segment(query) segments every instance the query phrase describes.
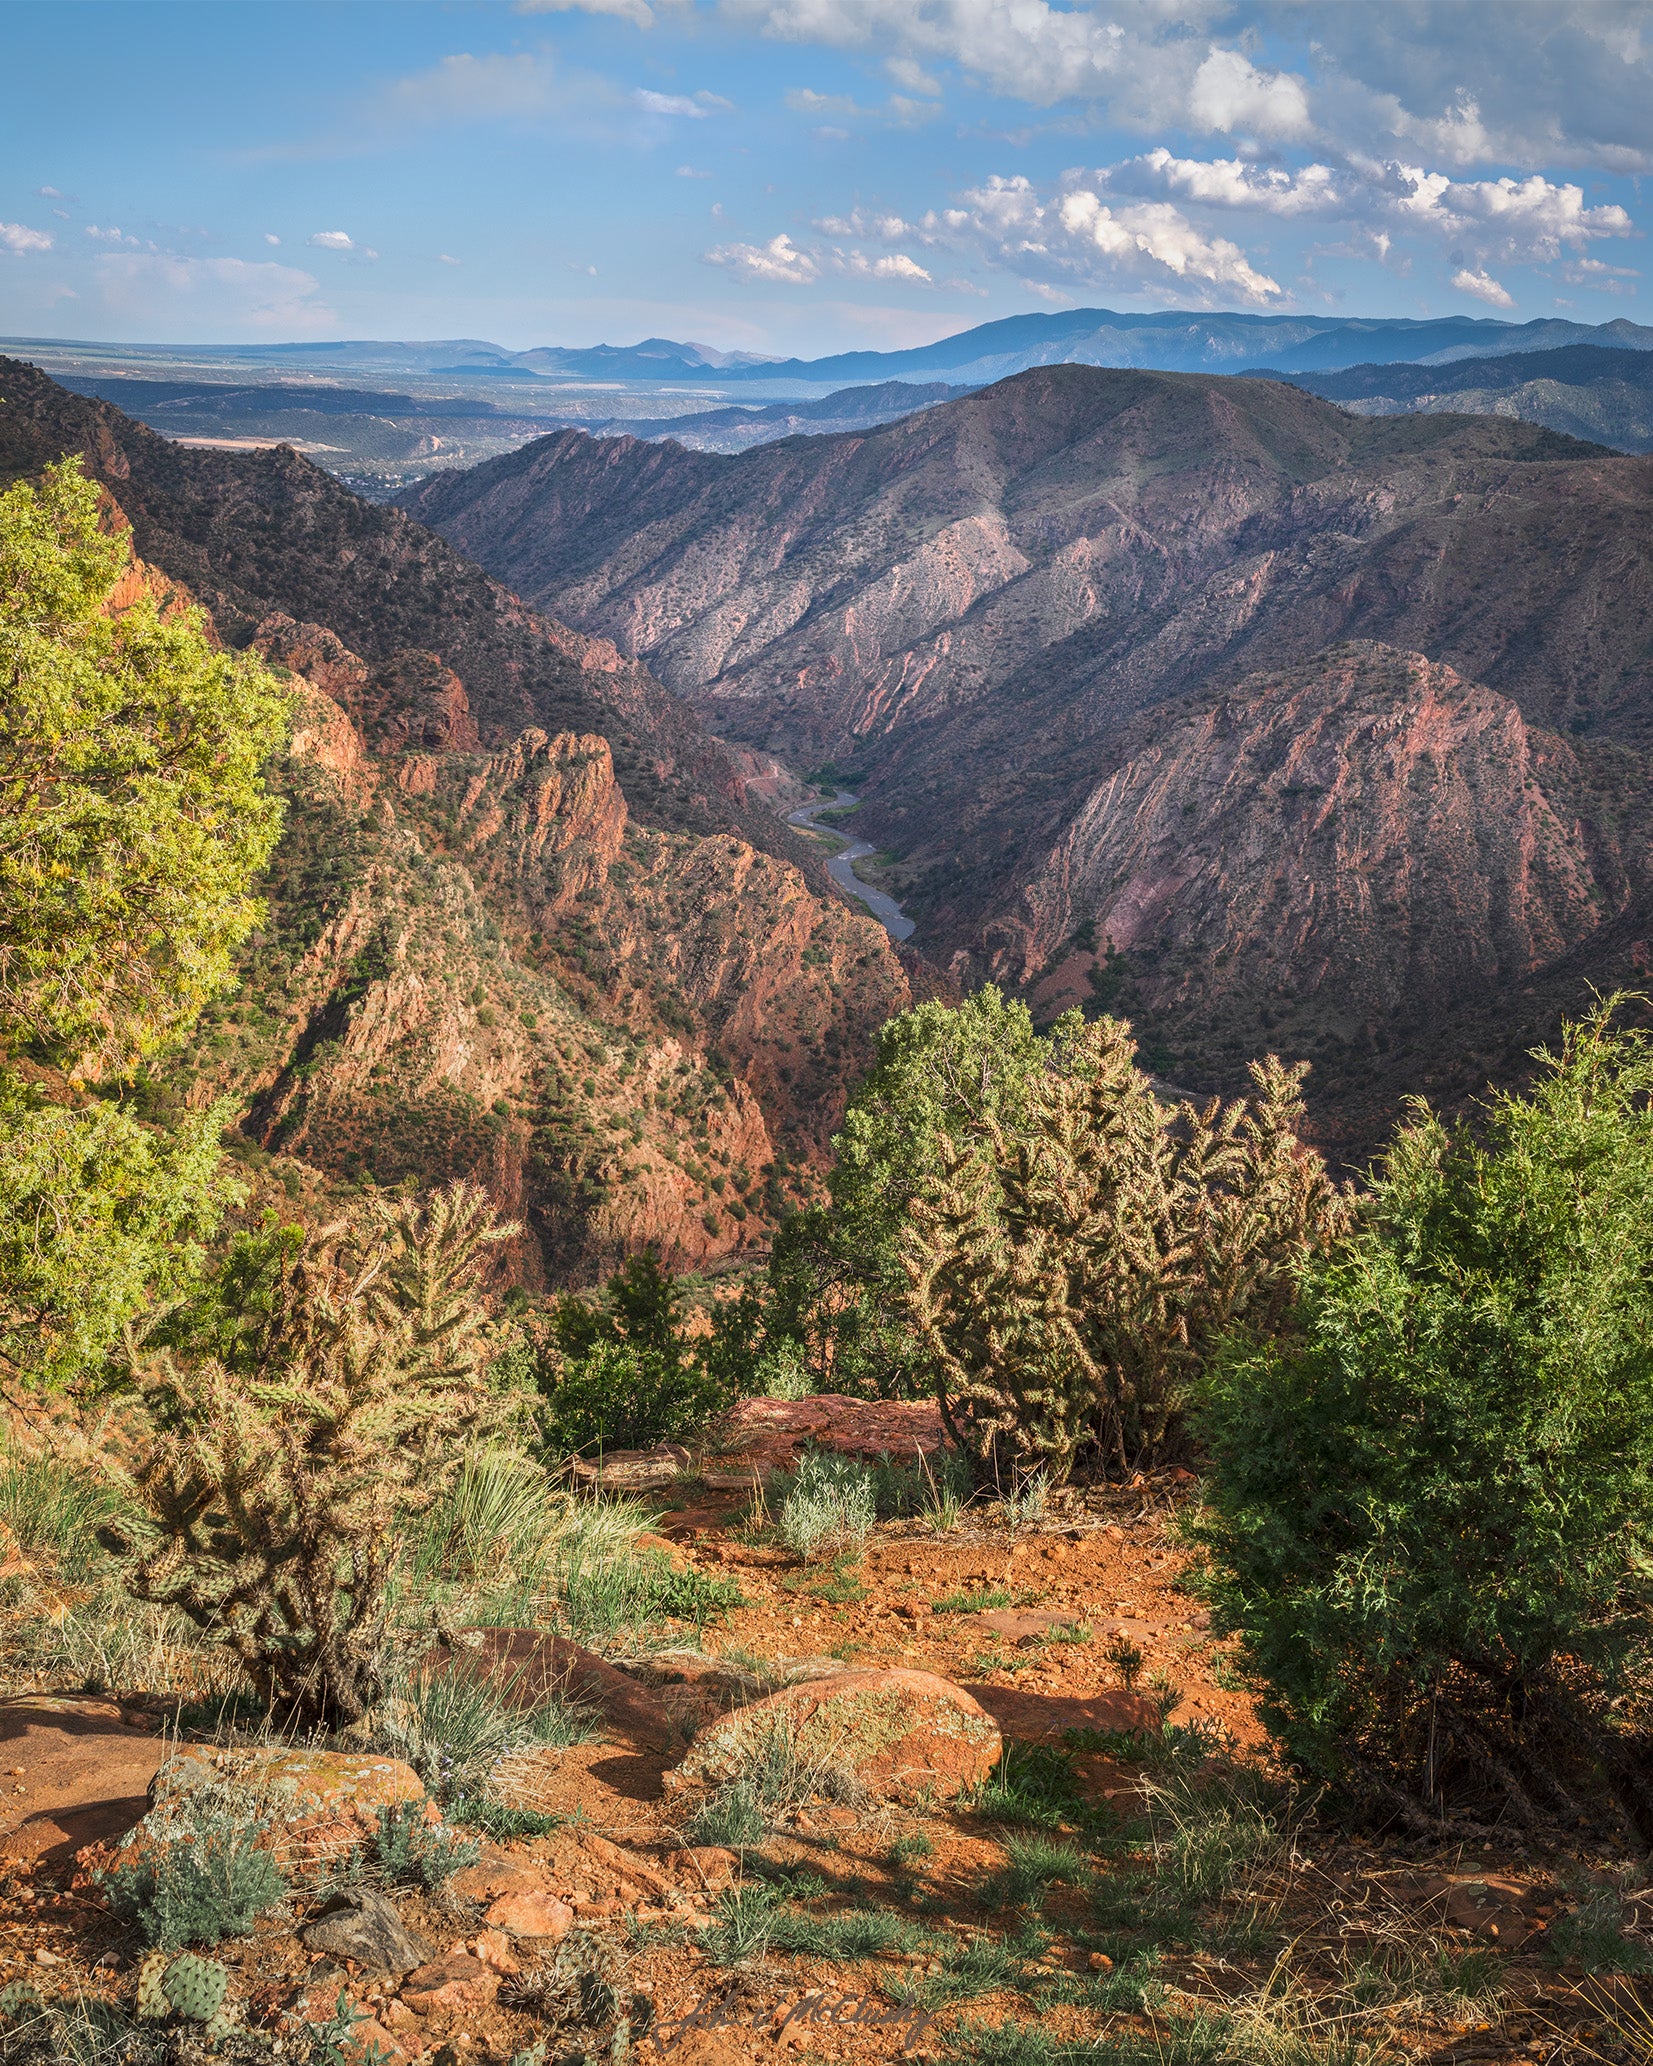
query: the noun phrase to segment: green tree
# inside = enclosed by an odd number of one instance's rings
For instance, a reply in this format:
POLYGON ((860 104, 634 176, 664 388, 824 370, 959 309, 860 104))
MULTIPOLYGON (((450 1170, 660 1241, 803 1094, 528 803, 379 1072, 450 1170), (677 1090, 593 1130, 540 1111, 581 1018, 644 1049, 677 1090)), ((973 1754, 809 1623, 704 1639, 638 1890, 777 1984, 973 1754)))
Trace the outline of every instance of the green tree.
POLYGON ((229 1191, 219 1174, 220 1138, 229 1113, 219 1105, 191 1117, 171 1135, 140 1124, 116 1107, 95 1103, 79 1111, 52 1104, 0 1072, 0 1365, 27 1384, 60 1385, 103 1360, 128 1320, 150 1302, 178 1294, 195 1273, 229 1191))
POLYGON ((287 698, 256 658, 217 650, 197 609, 163 607, 134 573, 129 532, 102 522, 99 490, 71 459, 48 470, 40 487, 19 481, 0 500, 0 1042, 36 1042, 89 1076, 132 1061, 187 1028, 230 974, 234 951, 260 915, 250 887, 279 837, 281 805, 266 792, 260 770, 285 736, 287 698))
POLYGON ((1207 1590, 1219 1629, 1233 1633, 1268 1724, 1298 1769, 1364 1810, 1435 1829, 1449 1805, 1531 1822, 1609 1785, 1645 1840, 1653 1840, 1653 1758, 1645 1680, 1653 1603, 1653 1047, 1647 1035, 1615 1026, 1609 1005, 1566 1032, 1529 1094, 1498 1096, 1475 1126, 1449 1128, 1420 1104, 1383 1161, 1355 1234, 1309 1273, 1297 1333, 1272 1343, 1239 1341, 1210 1374, 1199 1416, 1214 1466, 1194 1535, 1208 1555, 1207 1590))
POLYGON ((1117 1465, 1155 1459, 1178 1434, 1190 1384, 1222 1336, 1243 1322, 1268 1332, 1291 1304, 1303 1257, 1338 1224, 1344 1207, 1319 1158, 1299 1143, 1301 1065, 1289 1070, 1272 1057, 1253 1066, 1254 1100, 1165 1110, 1135 1060, 1135 1044, 1122 1021, 1063 1026, 1046 1067, 1026 1084, 1015 1112, 986 1110, 955 1140, 941 1139, 935 1169, 916 1187, 899 1244, 912 1337, 933 1371, 944 1420, 986 1480, 1012 1486, 1036 1471, 1061 1480, 1084 1448, 1117 1465))
POLYGON ((172 1137, 78 1091, 56 1101, 14 1066, 23 1051, 82 1077, 127 1064, 182 1033, 229 974, 232 953, 260 912, 250 888, 279 835, 280 807, 265 791, 259 769, 284 736, 286 696, 256 661, 217 650, 198 611, 159 605, 133 563, 128 531, 104 517, 100 490, 69 460, 0 494, 0 1363, 31 1381, 58 1382, 99 1361, 146 1302, 176 1292, 234 1187, 217 1176, 223 1108, 193 1116, 172 1137))
POLYGON ((690 1433, 741 1394, 749 1381, 762 1321, 762 1303, 749 1290, 717 1307, 709 1333, 691 1333, 685 1320, 681 1290, 651 1251, 643 1251, 610 1277, 600 1300, 568 1293, 553 1304, 550 1327, 552 1351, 537 1358, 533 1377, 545 1401, 541 1430, 548 1445, 560 1454, 639 1448, 690 1433))
MULTIPOLYGON (((989 1119, 1015 1120, 1024 1109, 1029 1087, 1048 1065, 1053 1043, 1037 1034, 1026 1006, 989 986, 953 1006, 931 1001, 890 1019, 880 1030, 873 1065, 849 1103, 828 1182, 831 1204, 794 1215, 777 1231, 771 1266, 771 1331, 803 1343, 819 1379, 839 1390, 885 1396, 921 1396, 932 1389, 932 1372, 910 1326, 899 1243, 916 1195, 941 1166, 948 1145, 989 1119)), ((1063 1036, 1079 1023, 1074 1014, 1056 1029, 1063 1036)))

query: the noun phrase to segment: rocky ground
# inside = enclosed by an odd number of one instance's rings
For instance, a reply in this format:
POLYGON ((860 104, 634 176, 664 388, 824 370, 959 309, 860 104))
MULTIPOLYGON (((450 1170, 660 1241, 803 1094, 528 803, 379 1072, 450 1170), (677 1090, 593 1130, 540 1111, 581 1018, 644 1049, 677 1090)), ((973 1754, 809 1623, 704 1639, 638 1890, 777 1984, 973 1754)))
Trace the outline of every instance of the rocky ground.
POLYGON ((1175 1517, 1198 1485, 1181 1470, 1054 1498, 1035 1514, 970 1507, 943 1533, 915 1520, 881 1523, 860 1547, 802 1562, 775 1541, 753 1478, 805 1439, 853 1450, 895 1434, 927 1447, 926 1409, 757 1401, 719 1456, 610 1458, 612 1478, 656 1479, 657 1553, 739 1605, 620 1644, 608 1659, 537 1630, 455 1638, 436 1661, 530 1690, 553 1684, 593 1719, 590 1741, 516 1748, 463 1800, 377 1749, 280 1745, 153 1691, 20 1684, 0 1706, 0 2049, 151 2060, 219 2056, 443 2065, 637 2054, 709 2066, 735 2061, 933 2059, 1029 2066, 1079 2059, 1321 2066, 1387 2059, 1647 2059, 1645 1872, 1582 1831, 1542 1844, 1447 1825, 1438 1843, 1350 1837, 1320 1823, 1270 1773, 1265 1741, 1184 1578, 1175 1517), (99 1876, 155 1854, 193 1801, 257 1801, 287 1895, 208 1956, 228 1971, 223 2027, 172 2007, 202 1975, 154 1960, 99 1876), (383 1839, 380 1809, 415 1832, 398 1854, 383 1839), (119 2011, 88 2050, 86 2017, 97 2002, 119 2011), (127 2022, 145 1986, 160 2020, 127 2022))

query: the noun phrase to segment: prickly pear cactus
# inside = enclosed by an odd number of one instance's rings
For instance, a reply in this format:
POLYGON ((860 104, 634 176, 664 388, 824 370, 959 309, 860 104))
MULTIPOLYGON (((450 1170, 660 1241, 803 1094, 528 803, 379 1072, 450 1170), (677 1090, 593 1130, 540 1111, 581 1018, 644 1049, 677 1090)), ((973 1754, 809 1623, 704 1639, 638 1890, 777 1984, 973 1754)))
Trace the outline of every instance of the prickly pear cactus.
POLYGON ((206 2023, 202 2032, 203 2040, 210 2045, 215 2044, 232 2029, 236 2026, 237 2020, 229 2004, 225 2002, 206 2023))
POLYGON ((170 2005, 163 1986, 168 1964, 166 1953, 151 1950, 143 1959, 138 1970, 136 2009, 141 2020, 163 2020, 169 2012, 170 2005))
POLYGON ((178 2014, 188 2020, 209 2023, 217 2016, 223 2005, 228 1981, 228 1971, 215 1961, 186 1952, 171 1963, 161 1984, 167 2001, 178 2014))
POLYGON ((42 2006, 42 1999, 37 1990, 26 1980, 13 1980, 0 1989, 0 2022, 20 2021, 39 2012, 42 2006))

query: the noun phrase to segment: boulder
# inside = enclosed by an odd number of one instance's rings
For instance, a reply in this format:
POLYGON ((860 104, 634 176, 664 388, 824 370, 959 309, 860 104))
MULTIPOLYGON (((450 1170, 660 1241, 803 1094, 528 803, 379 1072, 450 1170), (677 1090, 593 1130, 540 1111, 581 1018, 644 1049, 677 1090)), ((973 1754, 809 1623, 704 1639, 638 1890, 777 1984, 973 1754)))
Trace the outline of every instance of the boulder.
POLYGON ((363 1888, 342 1890, 333 1895, 318 1918, 301 1932, 302 1941, 312 1950, 336 1960, 350 1960, 366 1970, 401 1975, 429 1961, 433 1947, 408 1931, 393 1904, 380 1892, 363 1888))
POLYGON ((615 1450, 594 1459, 574 1458, 570 1467, 576 1479, 603 1490, 636 1492, 662 1489, 672 1484, 693 1466, 690 1451, 680 1444, 662 1443, 649 1450, 615 1450))
POLYGON ((730 1715, 704 1732, 668 1781, 676 1787, 734 1779, 759 1745, 775 1731, 784 1735, 804 1770, 837 1771, 882 1798, 905 1800, 921 1795, 951 1800, 984 1780, 998 1760, 1002 1739, 993 1718, 969 1692, 933 1674, 915 1669, 849 1671, 793 1685, 730 1715))
POLYGON ((0 1866, 24 1865, 37 1860, 65 1866, 80 1850, 119 1839, 146 1811, 149 1787, 165 1755, 165 1744, 143 1729, 133 1727, 119 1706, 107 1699, 37 1692, 0 1701, 0 1765, 22 1768, 21 1778, 11 1783, 0 1809, 0 1866))
POLYGON ((425 1787, 409 1764, 388 1756, 279 1746, 227 1751, 204 1746, 170 1758, 156 1772, 149 1791, 151 1809, 183 1806, 188 1797, 206 1787, 234 1790, 287 1824, 318 1817, 355 1819, 365 1827, 375 1826, 380 1807, 425 1799, 425 1787))

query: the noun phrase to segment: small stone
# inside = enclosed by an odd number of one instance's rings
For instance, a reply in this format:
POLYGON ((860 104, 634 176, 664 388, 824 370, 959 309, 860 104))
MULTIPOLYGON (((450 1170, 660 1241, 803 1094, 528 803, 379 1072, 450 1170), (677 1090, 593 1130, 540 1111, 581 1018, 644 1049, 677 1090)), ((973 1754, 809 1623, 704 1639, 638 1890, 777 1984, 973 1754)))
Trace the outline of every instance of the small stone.
POLYGON ((506 1934, 500 1927, 489 1927, 478 1933, 471 1948, 474 1956, 493 1971, 503 1976, 513 1975, 520 1970, 519 1963, 512 1955, 506 1934))
POLYGON ((400 1998, 404 2004, 420 2015, 438 2011, 458 2011, 491 2003, 497 1994, 500 1979, 473 1956, 459 1951, 418 1969, 404 1981, 400 1998))
POLYGON ((486 1920, 490 1928, 511 1937, 526 1937, 559 1940, 567 1935, 574 1923, 574 1913, 571 1907, 545 1887, 506 1894, 492 1903, 486 1913, 486 1920))
POLYGON ((320 1917, 301 1932, 302 1941, 311 1949, 331 1958, 350 1961, 368 1970, 401 1974, 418 1967, 430 1957, 430 1947, 407 1930, 393 1904, 383 1895, 371 1889, 349 1889, 338 1892, 329 1900, 320 1917))

